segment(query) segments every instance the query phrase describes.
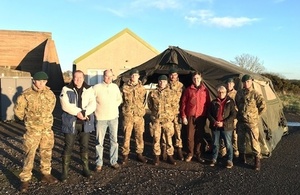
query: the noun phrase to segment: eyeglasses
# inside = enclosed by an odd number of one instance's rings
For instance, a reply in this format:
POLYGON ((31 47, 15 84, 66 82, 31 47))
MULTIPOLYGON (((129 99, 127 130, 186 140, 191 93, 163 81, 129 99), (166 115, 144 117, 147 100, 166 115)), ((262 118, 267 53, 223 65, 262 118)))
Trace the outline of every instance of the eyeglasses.
POLYGON ((223 91, 219 91, 218 93, 219 93, 223 94, 227 92, 223 91))

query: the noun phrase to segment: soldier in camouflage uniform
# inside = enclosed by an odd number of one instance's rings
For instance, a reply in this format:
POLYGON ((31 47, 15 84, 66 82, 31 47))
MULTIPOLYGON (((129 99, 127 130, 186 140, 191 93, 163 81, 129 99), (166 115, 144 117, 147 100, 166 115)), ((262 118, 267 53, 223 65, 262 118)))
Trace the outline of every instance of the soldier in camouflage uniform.
POLYGON ((184 158, 182 153, 183 143, 182 145, 181 130, 182 126, 179 120, 182 117, 179 117, 179 113, 180 101, 184 88, 184 85, 179 81, 178 74, 177 70, 175 68, 171 68, 169 72, 169 86, 175 96, 176 103, 175 103, 174 107, 174 111, 175 117, 173 121, 174 129, 175 133, 174 131, 175 146, 177 149, 177 156, 179 160, 184 160, 184 158))
POLYGON ((243 89, 239 90, 236 95, 235 101, 238 109, 237 118, 238 122, 237 127, 239 151, 240 155, 239 156, 241 163, 246 163, 246 158, 245 154, 246 146, 246 135, 248 134, 250 141, 253 155, 255 156, 255 170, 260 170, 260 166, 261 150, 259 140, 259 130, 258 125, 260 116, 266 109, 266 105, 262 95, 257 92, 252 86, 253 82, 251 76, 246 74, 242 78, 243 85, 243 89))
MULTIPOLYGON (((233 147, 233 152, 235 157, 238 157, 239 156, 238 145, 238 138, 236 130, 237 119, 234 119, 234 127, 232 139, 233 147)), ((229 78, 226 82, 227 86, 227 95, 234 100, 235 100, 235 97, 237 92, 234 88, 235 85, 234 80, 233 78, 229 78)))
POLYGON ((33 84, 31 88, 25 90, 17 99, 14 109, 15 114, 20 120, 24 120, 26 131, 23 137, 24 139, 24 145, 25 157, 24 162, 23 169, 19 176, 21 181, 20 192, 26 192, 29 186, 29 182, 32 176, 32 171, 34 163, 34 160, 37 148, 39 148, 40 158, 40 169, 43 175, 42 182, 50 183, 51 184, 59 181, 51 175, 51 167, 52 149, 54 145, 54 134, 52 130, 53 121, 53 117, 52 113, 54 109, 56 102, 56 98, 53 92, 46 85, 48 79, 48 75, 44 72, 37 72, 33 77, 33 84))
POLYGON ((130 140, 133 128, 134 128, 135 132, 136 150, 137 156, 137 160, 143 163, 147 162, 146 158, 143 156, 144 144, 143 134, 145 129, 144 124, 145 106, 144 106, 146 94, 146 90, 139 79, 140 75, 138 69, 133 69, 130 73, 130 80, 126 83, 124 85, 122 89, 123 101, 122 110, 124 119, 123 121, 124 141, 122 149, 123 159, 123 164, 126 164, 128 161, 128 155, 130 151, 130 140))
POLYGON ((167 159, 170 164, 176 165, 176 162, 173 157, 174 151, 173 143, 172 142, 172 138, 174 134, 174 127, 172 122, 175 116, 173 107, 175 106, 175 100, 174 95, 172 91, 168 86, 168 79, 166 75, 161 75, 158 79, 158 87, 154 90, 150 92, 148 99, 148 108, 150 109, 151 113, 150 133, 153 138, 153 152, 155 156, 154 161, 154 165, 159 165, 159 158, 161 154, 161 135, 165 136, 167 155, 167 159))

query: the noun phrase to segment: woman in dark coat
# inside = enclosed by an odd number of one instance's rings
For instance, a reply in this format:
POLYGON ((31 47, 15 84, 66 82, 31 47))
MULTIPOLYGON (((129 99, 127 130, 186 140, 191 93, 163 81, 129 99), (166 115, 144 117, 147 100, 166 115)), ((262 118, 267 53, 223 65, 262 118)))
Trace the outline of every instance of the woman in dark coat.
POLYGON ((234 100, 227 96, 227 90, 223 85, 217 88, 218 94, 217 98, 212 101, 210 107, 209 106, 208 118, 210 122, 210 127, 213 133, 213 153, 212 162, 209 166, 215 166, 217 159, 219 151, 220 137, 223 138, 227 149, 227 163, 226 168, 233 168, 233 161, 232 163, 233 155, 232 138, 232 134, 234 127, 234 118, 236 117, 236 113, 234 100))

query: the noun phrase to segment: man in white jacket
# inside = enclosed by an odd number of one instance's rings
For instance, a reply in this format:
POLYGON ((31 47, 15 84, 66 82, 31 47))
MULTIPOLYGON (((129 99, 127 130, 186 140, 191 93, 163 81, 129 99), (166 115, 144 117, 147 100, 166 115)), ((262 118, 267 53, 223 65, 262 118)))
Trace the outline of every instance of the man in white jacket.
POLYGON ((116 84, 112 83, 113 75, 112 70, 104 70, 104 82, 95 85, 94 89, 96 97, 96 102, 97 104, 95 114, 97 122, 96 123, 96 171, 99 172, 101 171, 103 164, 103 158, 104 140, 107 128, 109 128, 110 150, 110 163, 112 168, 117 169, 120 167, 118 163, 118 142, 117 138, 118 130, 119 106, 122 102, 122 98, 120 90, 116 84))
POLYGON ((73 75, 73 81, 68 85, 63 87, 62 91, 60 95, 60 101, 62 108, 63 112, 62 117, 62 131, 65 136, 65 142, 63 154, 62 159, 62 174, 61 179, 64 183, 68 177, 68 173, 72 151, 75 144, 76 138, 79 137, 81 158, 83 165, 83 175, 88 178, 92 177, 91 173, 89 169, 88 152, 90 133, 95 130, 94 123, 94 112, 96 108, 96 104, 94 92, 93 88, 84 82, 84 74, 81 70, 76 70, 73 75))

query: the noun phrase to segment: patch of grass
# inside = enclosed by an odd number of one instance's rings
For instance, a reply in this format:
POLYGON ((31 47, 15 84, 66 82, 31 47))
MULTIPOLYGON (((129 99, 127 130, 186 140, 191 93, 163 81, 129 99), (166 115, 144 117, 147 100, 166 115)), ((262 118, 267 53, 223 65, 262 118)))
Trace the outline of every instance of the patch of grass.
POLYGON ((300 114, 300 104, 299 97, 298 95, 290 94, 280 94, 279 96, 283 104, 283 107, 284 111, 289 112, 291 112, 296 114, 300 114))

